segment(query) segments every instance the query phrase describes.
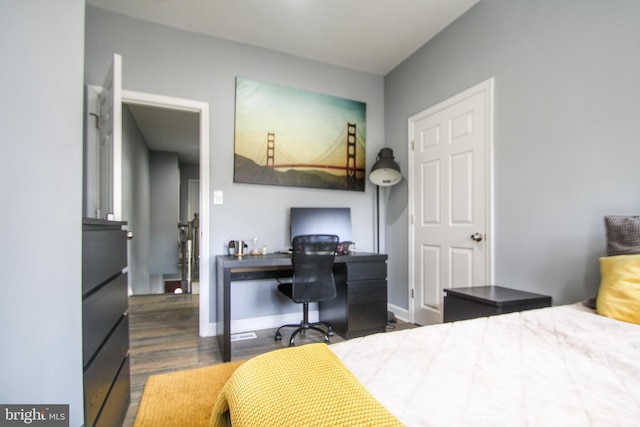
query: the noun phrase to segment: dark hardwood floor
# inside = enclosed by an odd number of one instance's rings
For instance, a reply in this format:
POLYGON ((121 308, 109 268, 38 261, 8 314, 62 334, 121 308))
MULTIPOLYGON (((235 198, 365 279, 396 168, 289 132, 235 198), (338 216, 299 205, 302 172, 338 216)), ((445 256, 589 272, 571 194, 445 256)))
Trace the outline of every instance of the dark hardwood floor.
MULTIPOLYGON (((199 294, 183 295, 166 294, 164 295, 134 296, 129 298, 130 355, 131 359, 131 403, 124 423, 126 427, 133 426, 138 407, 147 378, 152 375, 222 363, 220 351, 215 337, 200 338, 198 334, 199 294)), ((278 343, 274 339, 275 329, 267 329, 254 331, 258 338, 232 342, 232 360, 241 360, 276 349, 287 347, 290 330, 284 330, 283 341, 278 343)), ((313 342, 323 342, 320 334, 310 333, 295 340, 298 345, 313 342)), ((399 321, 394 325, 390 325, 387 330, 412 328, 416 325, 399 321)), ((334 343, 344 340, 336 334, 332 339, 334 343)))

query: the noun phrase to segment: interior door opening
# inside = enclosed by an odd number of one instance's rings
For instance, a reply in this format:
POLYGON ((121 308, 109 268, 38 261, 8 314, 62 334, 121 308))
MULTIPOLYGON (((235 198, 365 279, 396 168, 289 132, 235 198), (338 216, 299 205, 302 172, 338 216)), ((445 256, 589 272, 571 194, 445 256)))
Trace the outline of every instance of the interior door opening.
MULTIPOLYGON (((209 322, 209 310, 210 275, 211 267, 209 259, 209 179, 210 173, 209 150, 209 123, 208 104, 198 101, 181 99, 151 94, 122 90, 122 103, 127 106, 156 108, 166 111, 189 113, 197 115, 199 155, 199 169, 197 180, 199 184, 198 199, 198 223, 196 228, 197 236, 197 250, 199 255, 198 272, 194 275, 198 278, 199 306, 199 336, 210 336, 214 334, 212 326, 209 322)), ((186 203, 187 212, 181 216, 184 220, 190 213, 191 215, 186 221, 193 221, 193 206, 189 208, 189 203, 186 203)), ((186 188, 183 193, 187 195, 194 191, 192 185, 190 190, 187 178, 186 181, 186 188)), ((178 224, 174 224, 176 237, 179 231, 178 224)), ((179 258, 176 254, 175 259, 179 258)), ((179 241, 178 237, 175 242, 179 241)))

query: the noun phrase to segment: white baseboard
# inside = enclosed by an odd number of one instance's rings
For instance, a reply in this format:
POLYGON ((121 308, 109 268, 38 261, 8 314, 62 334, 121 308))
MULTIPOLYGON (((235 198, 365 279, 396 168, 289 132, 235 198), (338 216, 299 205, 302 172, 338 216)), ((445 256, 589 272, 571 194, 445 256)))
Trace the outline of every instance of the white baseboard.
POLYGON ((401 308, 392 304, 388 304, 388 310, 393 312, 396 318, 403 321, 408 322, 410 317, 409 314, 408 310, 406 309, 401 308))
POLYGON ((199 333, 200 337, 212 337, 216 335, 217 325, 216 323, 208 323, 200 322, 200 328, 199 333))
MULTIPOLYGON (((293 313, 279 314, 271 316, 233 320, 231 323, 231 332, 232 334, 251 331, 275 328, 277 328, 285 324, 297 324, 301 322, 302 318, 302 312, 295 312, 293 313)), ((309 322, 317 322, 319 319, 319 315, 317 310, 309 310, 309 322)))
MULTIPOLYGON (((266 329, 276 328, 285 324, 295 324, 300 322, 302 317, 302 313, 295 312, 293 313, 280 314, 269 316, 232 320, 231 325, 231 333, 234 334, 244 332, 266 329)), ((408 310, 399 307, 392 304, 388 304, 388 310, 393 312, 397 319, 408 322, 409 316, 408 310)), ((215 336, 217 323, 209 323, 201 326, 200 337, 206 337, 215 336)), ((310 310, 309 317, 310 322, 315 322, 319 320, 319 314, 317 310, 310 310)))
MULTIPOLYGON (((267 329, 277 328, 285 324, 298 324, 302 319, 302 312, 290 313, 259 317, 242 319, 232 320, 231 325, 231 334, 267 329)), ((216 335, 216 323, 208 323, 200 332, 200 337, 208 337, 216 335)), ((309 310, 309 322, 315 322, 319 320, 319 314, 317 310, 309 310)))

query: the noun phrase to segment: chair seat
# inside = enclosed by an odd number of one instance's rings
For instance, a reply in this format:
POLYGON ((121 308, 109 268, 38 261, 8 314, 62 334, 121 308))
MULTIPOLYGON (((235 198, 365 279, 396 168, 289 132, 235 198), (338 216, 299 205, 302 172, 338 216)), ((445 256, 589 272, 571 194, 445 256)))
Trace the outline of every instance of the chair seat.
POLYGON ((328 296, 324 294, 322 290, 317 290, 313 288, 309 289, 306 294, 304 298, 298 298, 294 297, 293 292, 293 283, 282 283, 277 286, 278 291, 292 300, 297 303, 303 303, 318 302, 332 299, 335 297, 333 294, 328 296))

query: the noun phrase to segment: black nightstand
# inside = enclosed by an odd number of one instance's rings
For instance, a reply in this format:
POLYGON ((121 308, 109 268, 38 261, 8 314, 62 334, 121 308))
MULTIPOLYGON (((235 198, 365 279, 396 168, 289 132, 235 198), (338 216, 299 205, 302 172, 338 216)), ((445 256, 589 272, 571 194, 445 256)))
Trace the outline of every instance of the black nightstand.
POLYGON ((444 306, 444 322, 448 322, 502 314, 551 306, 551 296, 542 295, 498 286, 479 286, 477 287, 455 288, 445 289, 444 306))

